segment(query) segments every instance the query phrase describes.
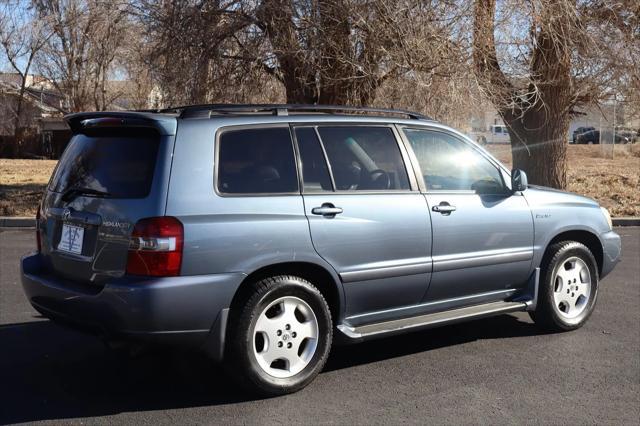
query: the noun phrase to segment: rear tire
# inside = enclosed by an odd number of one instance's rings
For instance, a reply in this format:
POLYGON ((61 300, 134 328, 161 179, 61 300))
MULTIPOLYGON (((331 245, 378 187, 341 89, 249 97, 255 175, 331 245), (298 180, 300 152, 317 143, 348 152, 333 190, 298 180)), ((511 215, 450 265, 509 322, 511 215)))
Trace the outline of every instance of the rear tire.
POLYGON ((539 292, 537 309, 529 314, 536 324, 545 330, 553 332, 574 330, 581 327, 586 322, 593 311, 597 298, 599 280, 597 263, 591 251, 583 244, 573 241, 563 241, 549 247, 543 259, 539 285, 539 292))
POLYGON ((253 283, 247 297, 230 319, 229 339, 230 345, 225 358, 229 368, 230 375, 244 388, 261 396, 275 396, 295 392, 307 386, 321 371, 327 359, 331 347, 333 326, 329 307, 319 290, 306 280, 295 276, 275 276, 253 283))

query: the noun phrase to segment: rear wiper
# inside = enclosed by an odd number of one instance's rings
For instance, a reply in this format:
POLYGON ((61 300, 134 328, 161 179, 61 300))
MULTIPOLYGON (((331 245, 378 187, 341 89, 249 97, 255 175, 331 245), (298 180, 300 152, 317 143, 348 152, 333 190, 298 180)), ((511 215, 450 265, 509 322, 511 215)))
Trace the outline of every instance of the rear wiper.
POLYGON ((86 195, 100 198, 109 197, 111 194, 105 191, 96 190, 91 188, 79 187, 73 187, 64 191, 64 192, 61 198, 64 201, 70 201, 78 196, 82 195, 86 195))

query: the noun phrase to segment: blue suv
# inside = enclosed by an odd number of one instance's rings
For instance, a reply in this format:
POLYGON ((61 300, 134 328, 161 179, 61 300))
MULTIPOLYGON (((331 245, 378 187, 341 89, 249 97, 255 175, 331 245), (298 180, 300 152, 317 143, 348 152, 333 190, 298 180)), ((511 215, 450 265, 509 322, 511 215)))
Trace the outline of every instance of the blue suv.
POLYGON ((600 282, 620 260, 621 245, 607 211, 589 198, 528 184, 524 171, 511 171, 461 133, 417 113, 399 110, 303 105, 203 105, 158 111, 77 113, 65 117, 74 135, 56 168, 37 212, 37 252, 22 259, 22 284, 32 307, 50 319, 95 333, 108 340, 157 341, 196 346, 231 366, 231 375, 248 388, 265 396, 297 391, 310 383, 323 367, 333 342, 354 342, 509 312, 526 311, 545 330, 564 331, 582 327, 594 309, 600 282))

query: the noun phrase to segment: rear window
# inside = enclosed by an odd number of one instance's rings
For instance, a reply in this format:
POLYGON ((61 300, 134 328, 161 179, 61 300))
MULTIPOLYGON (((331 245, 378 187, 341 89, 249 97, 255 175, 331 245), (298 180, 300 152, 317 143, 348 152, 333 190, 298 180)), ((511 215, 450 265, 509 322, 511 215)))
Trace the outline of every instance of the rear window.
POLYGON ((229 194, 265 194, 290 193, 298 191, 298 183, 294 152, 289 128, 278 127, 276 128, 261 128, 223 131, 219 139, 218 172, 218 180, 217 185, 219 192, 229 194))
POLYGON ((115 135, 101 136, 78 134, 73 137, 61 158, 49 186, 50 190, 57 192, 64 192, 72 188, 84 188, 108 193, 110 198, 144 198, 149 194, 153 180, 154 173, 159 147, 159 137, 146 137, 115 135))
POLYGON ((346 126, 328 127, 320 126, 318 130, 329 161, 337 190, 367 190, 371 191, 390 190, 406 190, 410 189, 408 177, 398 144, 391 128, 384 126, 346 126))

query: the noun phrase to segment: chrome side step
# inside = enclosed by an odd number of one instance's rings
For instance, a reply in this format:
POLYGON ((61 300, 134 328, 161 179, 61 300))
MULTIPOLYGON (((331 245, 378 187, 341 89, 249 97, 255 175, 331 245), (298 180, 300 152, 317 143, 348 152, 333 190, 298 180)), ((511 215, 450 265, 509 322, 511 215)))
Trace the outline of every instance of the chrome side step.
POLYGON ((336 326, 343 334, 352 339, 361 339, 370 337, 388 335, 425 328, 435 327, 473 319, 481 318, 510 312, 523 311, 527 310, 528 305, 525 301, 511 302, 499 301, 484 304, 455 309, 447 311, 428 314, 413 317, 370 324, 354 327, 344 324, 336 326))

